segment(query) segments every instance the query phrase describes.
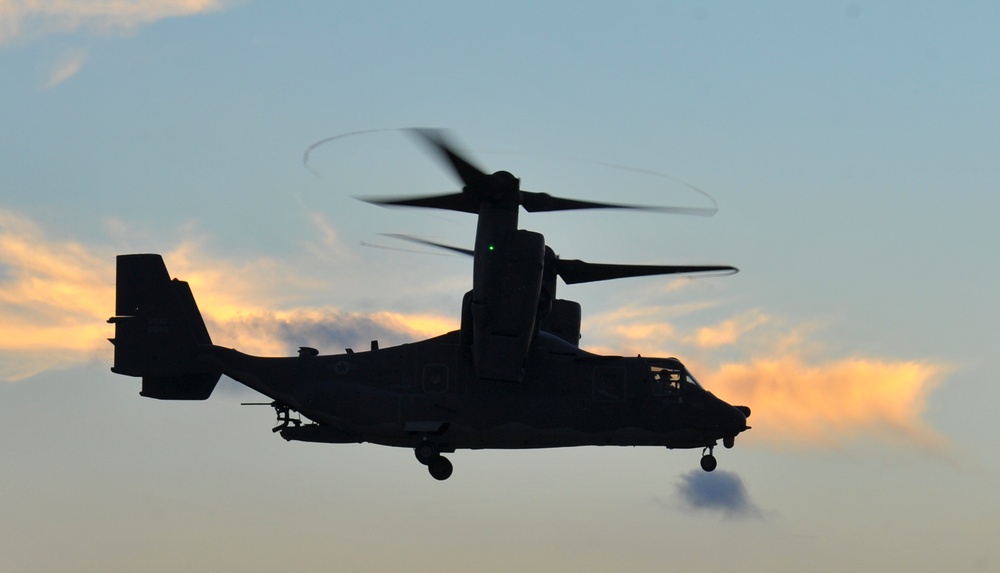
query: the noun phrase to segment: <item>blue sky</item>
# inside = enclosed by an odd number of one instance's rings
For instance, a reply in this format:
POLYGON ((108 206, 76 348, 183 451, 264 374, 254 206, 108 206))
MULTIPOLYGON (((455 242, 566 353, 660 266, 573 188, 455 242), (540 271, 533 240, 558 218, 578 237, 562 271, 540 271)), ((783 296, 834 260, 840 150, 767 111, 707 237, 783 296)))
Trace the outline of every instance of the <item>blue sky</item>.
POLYGON ((993 570, 1000 564, 995 412, 1000 278, 996 269, 1000 77, 1000 8, 988 2, 772 2, 496 3, 474 2, 26 2, 0 1, 0 378, 0 410, 9 428, 0 439, 0 549, 7 571, 272 570, 277 567, 436 570, 656 571, 669 567, 694 571, 993 570), (190 281, 215 342, 266 354, 288 354, 304 343, 326 352, 411 341, 457 327, 461 296, 471 283, 471 263, 463 258, 371 248, 361 243, 400 247, 378 233, 407 233, 455 245, 471 245, 476 220, 463 214, 376 208, 353 196, 452 192, 457 184, 396 127, 445 127, 486 170, 509 169, 526 189, 586 199, 702 207, 712 203, 689 186, 707 191, 721 209, 712 219, 615 212, 526 214, 520 219, 565 257, 608 262, 734 264, 740 275, 698 280, 647 279, 561 288, 560 294, 584 304, 583 347, 605 353, 679 356, 719 397, 753 407, 752 430, 721 455, 713 480, 697 470, 698 451, 590 448, 528 452, 458 452, 454 477, 438 484, 403 449, 288 444, 271 434, 272 412, 238 405, 255 395, 230 382, 203 404, 162 403, 138 397, 138 382, 110 374, 115 254, 162 252, 173 275, 190 281), (356 131, 371 132, 339 139, 304 152, 323 138, 356 131))

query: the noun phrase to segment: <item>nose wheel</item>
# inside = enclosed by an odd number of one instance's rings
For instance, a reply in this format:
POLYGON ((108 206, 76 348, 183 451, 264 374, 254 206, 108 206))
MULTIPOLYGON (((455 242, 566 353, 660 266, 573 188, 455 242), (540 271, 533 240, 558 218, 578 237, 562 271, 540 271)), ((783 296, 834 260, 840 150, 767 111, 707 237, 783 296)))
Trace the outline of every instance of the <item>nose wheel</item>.
POLYGON ((716 469, 717 465, 717 461, 713 454, 713 447, 709 446, 703 450, 703 455, 700 461, 701 466, 703 470, 707 472, 711 472, 716 469))

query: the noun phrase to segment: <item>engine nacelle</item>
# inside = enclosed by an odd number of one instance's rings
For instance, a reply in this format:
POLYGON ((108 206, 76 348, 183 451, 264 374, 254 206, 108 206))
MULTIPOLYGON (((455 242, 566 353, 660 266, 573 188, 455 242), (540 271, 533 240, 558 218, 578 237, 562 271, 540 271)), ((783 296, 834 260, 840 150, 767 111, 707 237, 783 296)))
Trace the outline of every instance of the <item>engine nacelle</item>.
POLYGON ((544 236, 534 232, 517 230, 507 236, 501 244, 477 260, 481 279, 475 286, 469 305, 473 333, 472 340, 473 358, 477 373, 482 378, 509 381, 521 381, 525 359, 528 354, 535 330, 544 261, 544 236))

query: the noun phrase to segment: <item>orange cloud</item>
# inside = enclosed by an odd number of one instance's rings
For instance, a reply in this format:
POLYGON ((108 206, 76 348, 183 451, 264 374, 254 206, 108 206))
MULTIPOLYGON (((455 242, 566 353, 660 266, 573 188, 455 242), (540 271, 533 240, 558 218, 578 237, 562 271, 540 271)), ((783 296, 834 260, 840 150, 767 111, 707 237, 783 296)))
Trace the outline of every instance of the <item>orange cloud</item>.
MULTIPOLYGON (((0 368, 0 380, 21 380, 43 371, 93 361, 111 363, 112 347, 106 340, 114 335, 114 328, 105 322, 114 312, 115 254, 111 248, 89 248, 75 242, 51 241, 39 227, 27 219, 0 209, 0 368)), ((371 339, 381 339, 383 345, 396 344, 441 334, 457 327, 457 317, 385 312, 351 313, 330 307, 296 308, 296 302, 326 291, 330 285, 298 276, 275 260, 234 261, 208 257, 194 243, 188 242, 163 255, 171 275, 189 281, 216 343, 263 355, 288 355, 299 345, 314 345, 329 353, 342 352, 345 346, 365 348, 371 339)))
POLYGON ((368 349, 370 341, 376 340, 384 347, 423 339, 442 334, 458 327, 456 320, 432 315, 407 315, 389 312, 361 313, 344 312, 334 308, 298 309, 287 311, 265 311, 246 313, 221 319, 206 311, 206 318, 214 343, 239 349, 244 352, 264 356, 280 356, 292 354, 297 346, 314 346, 324 354, 335 354, 344 352, 346 348, 368 349))
POLYGON ((679 356, 707 388, 726 401, 751 407, 753 430, 743 439, 785 445, 838 447, 864 437, 909 444, 939 450, 946 444, 922 419, 929 395, 939 384, 946 370, 942 364, 859 356, 829 356, 821 339, 822 330, 812 325, 790 325, 757 309, 696 330, 689 337, 678 334, 688 329, 671 326, 676 319, 692 323, 692 315, 709 308, 705 304, 673 307, 651 307, 618 310, 585 323, 584 342, 597 335, 600 351, 648 355, 679 356))
POLYGON ((850 357, 811 364, 796 355, 783 357, 752 359, 744 363, 728 363, 701 375, 702 381, 715 393, 732 403, 749 405, 752 409, 752 438, 783 445, 819 444, 837 446, 862 438, 876 437, 936 449, 946 444, 922 419, 928 396, 939 383, 944 370, 943 366, 919 362, 850 357))
POLYGON ((673 318, 694 313, 712 306, 709 302, 669 306, 626 306, 604 313, 589 315, 584 311, 581 346, 592 352, 603 354, 615 354, 630 355, 655 353, 658 349, 673 348, 672 352, 676 352, 676 347, 679 340, 677 329, 672 323, 673 318))
POLYGON ((4 271, 0 279, 0 352, 0 378, 14 380, 26 377, 51 367, 59 367, 91 359, 107 349, 105 320, 108 309, 113 309, 114 293, 114 266, 77 243, 69 242, 47 244, 43 234, 34 224, 0 210, 0 263, 4 271))
POLYGON ((692 343, 701 348, 714 348, 722 346, 735 344, 739 339, 752 330, 767 323, 769 319, 758 310, 754 310, 744 315, 723 321, 720 325, 699 328, 694 336, 683 339, 688 343, 692 343))

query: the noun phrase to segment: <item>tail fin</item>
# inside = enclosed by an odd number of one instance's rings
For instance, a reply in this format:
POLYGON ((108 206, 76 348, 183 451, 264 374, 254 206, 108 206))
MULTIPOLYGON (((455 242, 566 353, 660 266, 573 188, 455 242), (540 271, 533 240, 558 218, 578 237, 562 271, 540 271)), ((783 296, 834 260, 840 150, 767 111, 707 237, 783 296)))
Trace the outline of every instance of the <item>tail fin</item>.
POLYGON ((116 316, 108 320, 116 325, 115 338, 110 341, 115 345, 114 373, 143 378, 141 396, 169 400, 204 400, 210 396, 221 375, 198 364, 199 346, 211 345, 211 340, 188 284, 177 279, 171 280, 161 256, 154 254, 136 254, 117 256, 116 316))

